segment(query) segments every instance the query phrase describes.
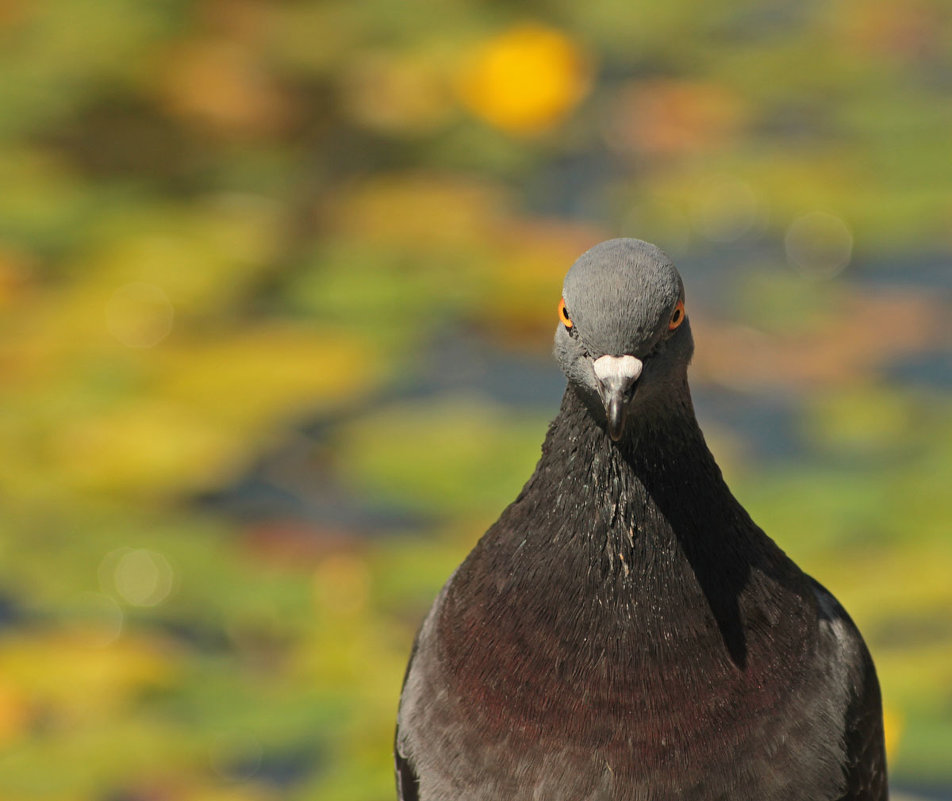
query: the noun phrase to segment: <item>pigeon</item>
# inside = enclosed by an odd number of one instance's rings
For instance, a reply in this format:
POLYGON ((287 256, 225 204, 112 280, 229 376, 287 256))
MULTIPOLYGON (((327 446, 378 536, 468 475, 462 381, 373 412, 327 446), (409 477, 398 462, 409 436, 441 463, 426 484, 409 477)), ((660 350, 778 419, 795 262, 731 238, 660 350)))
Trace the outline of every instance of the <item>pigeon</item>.
POLYGON ((798 567, 755 523, 729 490, 697 424, 686 376, 694 346, 681 277, 663 250, 637 239, 613 239, 589 249, 573 264, 564 281, 553 352, 568 381, 558 415, 550 424, 534 474, 444 585, 417 634, 404 680, 395 736, 396 779, 400 801, 826 801, 879 801, 888 797, 881 697, 873 661, 859 632, 836 598, 798 567))

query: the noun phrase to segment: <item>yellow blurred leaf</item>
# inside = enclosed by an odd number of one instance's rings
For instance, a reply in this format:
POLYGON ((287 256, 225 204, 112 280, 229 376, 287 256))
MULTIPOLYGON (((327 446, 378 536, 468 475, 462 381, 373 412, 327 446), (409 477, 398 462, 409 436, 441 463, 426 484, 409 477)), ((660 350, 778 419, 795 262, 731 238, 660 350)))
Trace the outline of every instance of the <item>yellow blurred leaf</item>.
POLYGON ((469 181, 422 173, 406 173, 381 177, 362 182, 335 196, 328 203, 327 212, 338 232, 359 239, 390 243, 413 250, 451 249, 468 245, 476 248, 487 238, 506 212, 507 198, 501 188, 488 183, 469 181))
POLYGON ((251 195, 223 194, 203 203, 182 209, 150 208, 103 224, 98 236, 105 242, 85 260, 83 266, 93 277, 78 283, 77 290, 84 286, 111 294, 127 283, 142 282, 155 285, 166 294, 177 312, 188 314, 205 314, 226 308, 269 264, 279 244, 281 232, 278 207, 267 199, 251 195))
POLYGON ((893 390, 864 383, 858 383, 817 397, 813 402, 808 421, 809 430, 815 440, 840 452, 875 453, 877 449, 906 444, 915 421, 915 409, 904 395, 893 390))
POLYGON ((215 422, 189 408, 155 399, 129 403, 123 408, 89 419, 65 423, 53 443, 50 460, 72 485, 83 491, 159 493, 201 487, 226 473, 243 452, 241 443, 215 422))
POLYGON ((214 486, 241 470, 264 436, 305 411, 338 402, 367 389, 377 379, 380 366, 375 353, 358 340, 339 337, 331 332, 272 326, 213 341, 177 343, 156 353, 153 378, 146 395, 133 394, 90 415, 62 421, 49 442, 48 462, 74 486, 84 491, 163 494, 214 486))
POLYGON ((165 685, 173 679, 177 657, 174 652, 148 640, 122 637, 105 647, 99 646, 94 636, 91 642, 82 626, 54 631, 45 630, 6 636, 0 644, 0 664, 5 679, 20 689, 31 704, 50 709, 60 722, 71 725, 90 720, 104 720, 127 705, 135 694, 147 688, 165 685))
POLYGON ((338 402, 368 389, 380 376, 381 365, 376 352, 359 339, 342 336, 331 330, 313 327, 272 325, 214 341, 185 343, 178 347, 166 349, 159 356, 161 378, 155 394, 232 426, 241 427, 245 436, 277 416, 290 415, 338 402))

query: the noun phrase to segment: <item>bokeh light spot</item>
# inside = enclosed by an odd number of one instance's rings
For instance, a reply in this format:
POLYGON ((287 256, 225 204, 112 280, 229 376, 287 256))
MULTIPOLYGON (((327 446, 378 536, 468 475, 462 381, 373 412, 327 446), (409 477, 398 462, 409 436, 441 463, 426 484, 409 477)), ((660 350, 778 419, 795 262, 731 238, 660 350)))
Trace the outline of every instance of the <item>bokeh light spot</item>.
POLYGON ((797 218, 788 228, 785 237, 785 249, 788 262, 799 272, 808 278, 823 279, 832 278, 843 270, 849 263, 852 255, 853 239, 852 231, 841 218, 825 212, 813 212, 797 218))
POLYGON ((223 779, 236 780, 246 779, 257 774, 260 769, 264 750, 259 740, 250 733, 232 731, 219 734, 211 741, 208 750, 209 767, 223 779))
POLYGON ((137 549, 125 548, 107 555, 103 565, 107 574, 111 571, 112 584, 117 594, 126 602, 135 606, 147 607, 157 605, 166 599, 171 592, 174 582, 174 571, 166 558, 160 553, 142 548, 137 549))
POLYGON ((587 93, 590 85, 590 71, 587 60, 577 45, 562 32, 536 24, 523 24, 515 27, 485 42, 474 52, 462 73, 459 85, 460 98, 468 108, 494 126, 513 133, 530 134, 542 132, 559 122, 587 93))
POLYGON ((151 348, 166 338, 172 329, 174 317, 174 308, 168 297, 160 287, 147 283, 135 282, 124 285, 114 292, 107 305, 106 316, 108 330, 122 344, 131 348, 151 348))

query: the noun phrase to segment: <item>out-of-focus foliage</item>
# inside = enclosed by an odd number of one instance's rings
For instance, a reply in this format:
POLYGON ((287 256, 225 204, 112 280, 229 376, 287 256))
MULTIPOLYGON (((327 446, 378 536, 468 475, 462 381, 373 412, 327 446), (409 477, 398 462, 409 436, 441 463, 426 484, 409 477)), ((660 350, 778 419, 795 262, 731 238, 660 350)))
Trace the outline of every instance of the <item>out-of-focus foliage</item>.
POLYGON ((530 472, 562 385, 547 357, 562 273, 583 249, 612 234, 656 240, 682 265, 698 346, 693 378, 702 422, 733 486, 765 530, 843 600, 869 639, 883 682, 893 774, 898 785, 952 784, 952 539, 949 320, 952 201, 952 8, 940 0, 861 2, 542 2, 523 9, 479 2, 255 0, 0 0, 0 797, 14 801, 329 799, 371 801, 393 797, 389 749, 400 681, 414 630, 437 588, 530 472))

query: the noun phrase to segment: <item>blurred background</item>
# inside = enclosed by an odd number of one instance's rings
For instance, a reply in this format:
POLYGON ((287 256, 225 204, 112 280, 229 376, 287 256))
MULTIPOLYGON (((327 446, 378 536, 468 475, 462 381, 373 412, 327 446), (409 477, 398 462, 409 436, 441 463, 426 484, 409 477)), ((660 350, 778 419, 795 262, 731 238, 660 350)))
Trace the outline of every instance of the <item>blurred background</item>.
POLYGON ((894 785, 929 798, 952 798, 952 358, 952 6, 942 0, 745 0, 632 4, 614 0, 505 2, 389 0, 0 0, 0 798, 4 801, 391 800, 391 740, 400 683, 415 628, 442 582, 529 475, 565 384, 549 355, 563 273, 584 249, 611 235, 640 236, 665 248, 682 268, 697 345, 692 381, 699 417, 734 492, 782 547, 841 598, 866 635, 882 678, 894 785))

